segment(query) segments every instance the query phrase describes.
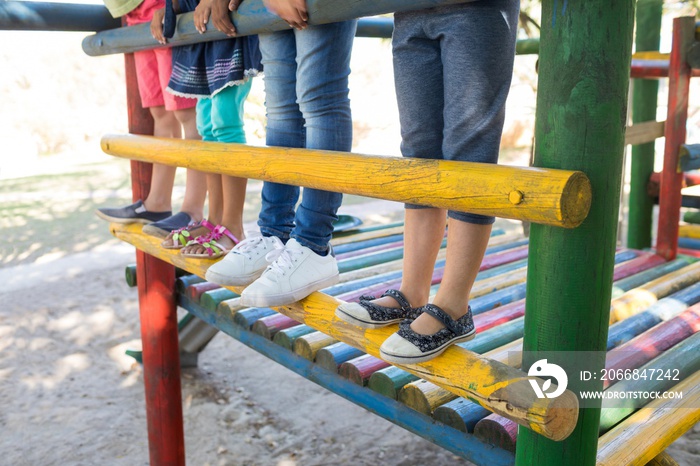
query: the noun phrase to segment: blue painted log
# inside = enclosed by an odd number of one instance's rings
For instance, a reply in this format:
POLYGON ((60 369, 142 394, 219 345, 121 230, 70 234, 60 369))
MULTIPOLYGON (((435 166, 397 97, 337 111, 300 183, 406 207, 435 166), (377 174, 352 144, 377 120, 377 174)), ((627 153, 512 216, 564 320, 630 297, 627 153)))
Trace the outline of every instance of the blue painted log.
POLYGON ((363 355, 362 351, 342 342, 339 342, 320 349, 316 354, 315 362, 321 367, 332 372, 337 373, 340 365, 345 362, 363 355))
POLYGON ((467 433, 473 433, 474 428, 479 421, 492 413, 481 406, 466 399, 460 397, 436 408, 433 414, 433 419, 460 431, 467 433))
POLYGON ((679 248, 692 249, 696 250, 700 249, 700 239, 687 238, 683 237, 679 237, 678 242, 678 244, 679 248))
POLYGON ((176 290, 178 294, 184 294, 189 286, 199 283, 204 282, 204 279, 195 275, 185 275, 176 279, 176 290))
POLYGON ((278 313, 270 308, 251 308, 249 309, 245 309, 238 312, 233 316, 233 323, 240 326, 248 331, 256 321, 260 319, 278 313))
POLYGON ((686 172, 691 170, 700 169, 700 144, 682 144, 679 151, 679 160, 680 168, 682 172, 686 172))
POLYGON ((373 247, 391 243, 401 241, 403 240, 403 234, 396 234, 362 241, 351 242, 332 247, 336 254, 341 254, 371 247, 373 247))
POLYGON ((0 30, 25 31, 66 31, 93 32, 119 28, 121 24, 120 20, 113 18, 104 5, 92 5, 48 2, 2 1, 0 5, 0 30))
MULTIPOLYGON (((307 7, 310 25, 324 24, 402 11, 409 11, 441 5, 464 3, 469 0, 442 0, 438 2, 434 0, 359 0, 352 2, 338 2, 326 0, 307 0, 307 7)), ((148 23, 130 27, 136 30, 126 33, 122 28, 103 32, 84 38, 83 49, 90 57, 117 53, 125 53, 155 48, 160 45, 151 37, 148 23)), ((238 11, 230 15, 239 36, 272 32, 291 29, 289 25, 279 17, 267 11, 264 6, 262 0, 247 0, 241 4, 238 11)), ((187 13, 178 16, 175 34, 169 41, 169 47, 223 39, 228 37, 211 26, 203 36, 195 28, 193 22, 193 13, 187 13)))

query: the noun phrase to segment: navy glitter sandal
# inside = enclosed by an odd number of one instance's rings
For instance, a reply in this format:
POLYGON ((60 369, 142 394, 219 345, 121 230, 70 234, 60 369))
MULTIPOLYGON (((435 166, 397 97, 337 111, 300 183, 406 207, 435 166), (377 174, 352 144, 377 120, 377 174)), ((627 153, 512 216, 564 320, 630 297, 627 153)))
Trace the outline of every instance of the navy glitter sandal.
POLYGON ((335 315, 342 320, 355 325, 365 328, 378 328, 400 322, 406 319, 415 319, 421 312, 416 312, 418 308, 412 308, 405 296, 399 290, 389 289, 381 297, 390 296, 400 305, 400 308, 393 308, 382 306, 372 302, 376 298, 373 296, 361 296, 358 303, 343 303, 336 310, 335 315))
POLYGON ((452 319, 444 310, 432 304, 427 304, 419 310, 432 316, 445 325, 446 327, 431 335, 421 335, 412 330, 410 326, 411 322, 407 320, 401 323, 398 332, 390 336, 380 347, 381 358, 388 362, 395 364, 411 364, 428 361, 439 355, 451 345, 473 339, 476 333, 473 321, 472 312, 470 307, 465 315, 456 320, 452 319))

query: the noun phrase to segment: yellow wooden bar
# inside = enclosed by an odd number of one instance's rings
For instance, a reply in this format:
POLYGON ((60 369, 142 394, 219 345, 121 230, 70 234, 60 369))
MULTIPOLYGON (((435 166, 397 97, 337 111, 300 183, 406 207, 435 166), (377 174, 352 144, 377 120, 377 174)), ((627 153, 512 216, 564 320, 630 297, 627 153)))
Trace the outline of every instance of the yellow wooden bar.
POLYGON ((671 455, 664 451, 658 455, 656 457, 646 464, 646 466, 679 466, 679 463, 675 461, 671 455))
POLYGON ((679 237, 687 238, 700 239, 700 225, 690 224, 684 225, 679 225, 679 237))
POLYGON ((586 218, 591 204, 591 185, 583 172, 527 167, 515 167, 477 163, 365 155, 327 151, 273 147, 256 147, 240 144, 230 144, 129 135, 109 135, 102 138, 102 151, 112 155, 136 160, 190 168, 202 171, 263 180, 410 203, 420 204, 486 215, 525 220, 549 225, 574 228, 586 218))
MULTIPOLYGON (((401 367, 421 378, 432 382, 460 396, 466 397, 485 407, 553 440, 562 440, 569 436, 574 429, 578 418, 578 400, 572 392, 567 390, 563 395, 554 399, 538 399, 532 389, 527 374, 502 363, 488 359, 453 345, 442 356, 428 362, 401 367)), ((292 305, 276 308, 279 312, 376 357, 379 357, 379 345, 396 330, 396 326, 379 329, 363 329, 347 323, 335 317, 335 310, 341 301, 316 291, 305 299, 292 305)), ((203 259, 186 258, 175 251, 161 248, 159 239, 143 234, 140 225, 111 224, 110 229, 116 237, 133 245, 145 252, 198 276, 204 276, 206 270, 214 261, 203 259)), ((240 293, 242 288, 231 287, 232 291, 240 293)))
POLYGON ((672 388, 668 392, 682 392, 682 399, 656 399, 632 415, 600 438, 598 444, 597 466, 616 466, 620 465, 635 466, 645 465, 665 449, 669 445, 700 421, 700 370, 672 388))

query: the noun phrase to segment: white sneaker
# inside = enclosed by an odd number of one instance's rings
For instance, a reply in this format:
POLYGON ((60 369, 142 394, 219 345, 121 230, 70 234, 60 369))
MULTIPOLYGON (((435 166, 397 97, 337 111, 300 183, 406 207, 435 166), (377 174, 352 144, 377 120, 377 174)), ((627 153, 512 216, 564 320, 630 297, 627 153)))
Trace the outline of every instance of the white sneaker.
POLYGON ((277 257, 282 252, 284 245, 280 239, 276 237, 255 236, 247 238, 236 245, 223 259, 209 267, 205 275, 205 279, 210 282, 224 286, 245 286, 254 282, 277 257))
POLYGON ((336 258, 330 253, 325 256, 320 256, 307 247, 301 245, 294 239, 290 239, 281 254, 265 271, 260 278, 255 281, 242 292, 240 300, 241 305, 247 306, 264 307, 279 306, 299 301, 314 292, 337 283, 339 279, 339 273, 336 258))

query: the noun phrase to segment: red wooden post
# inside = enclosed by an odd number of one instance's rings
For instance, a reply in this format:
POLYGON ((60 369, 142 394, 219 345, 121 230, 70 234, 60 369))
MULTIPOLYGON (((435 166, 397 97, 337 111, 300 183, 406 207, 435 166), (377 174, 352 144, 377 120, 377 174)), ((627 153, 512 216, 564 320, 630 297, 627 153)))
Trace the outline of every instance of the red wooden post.
MULTIPOLYGON (((180 374, 180 363, 175 296, 175 268, 169 264, 137 250, 136 253, 140 317, 148 431, 150 465, 185 465, 184 438, 180 374)), ((141 107, 136 78, 133 54, 125 54, 125 62, 129 133, 153 135, 153 120, 148 110, 141 107)), ((133 200, 145 199, 150 189, 152 164, 131 161, 133 200)))
POLYGON ((664 162, 660 186, 659 215, 657 235, 657 253, 668 260, 674 259, 677 255, 680 212, 682 198, 681 191, 683 176, 679 169, 679 152, 681 144, 685 143, 688 106, 689 85, 691 74, 691 69, 686 60, 688 50, 694 41, 695 29, 695 21, 693 17, 674 18, 673 35, 673 42, 669 65, 668 111, 665 129, 665 139, 664 162))

